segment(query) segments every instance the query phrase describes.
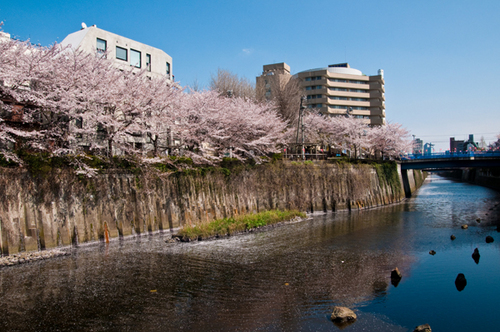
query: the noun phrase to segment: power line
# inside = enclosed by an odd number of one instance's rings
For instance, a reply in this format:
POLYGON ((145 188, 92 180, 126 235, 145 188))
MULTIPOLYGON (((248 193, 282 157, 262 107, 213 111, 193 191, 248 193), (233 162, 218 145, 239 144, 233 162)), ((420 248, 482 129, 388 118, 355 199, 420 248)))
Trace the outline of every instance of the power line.
MULTIPOLYGON (((435 137, 446 136, 450 137, 457 136, 467 136, 471 134, 469 133, 467 134, 449 134, 431 135, 417 135, 415 136, 422 137, 435 137)), ((500 133, 498 132, 493 132, 489 133, 473 133, 473 135, 497 135, 500 133)))

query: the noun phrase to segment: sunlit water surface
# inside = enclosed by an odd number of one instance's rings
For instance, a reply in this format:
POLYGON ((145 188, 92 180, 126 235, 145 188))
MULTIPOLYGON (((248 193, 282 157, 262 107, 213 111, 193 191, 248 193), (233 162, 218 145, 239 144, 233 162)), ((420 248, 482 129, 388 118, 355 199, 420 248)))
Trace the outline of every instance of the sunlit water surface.
POLYGON ((431 176, 415 197, 404 204, 352 213, 345 212, 313 215, 310 220, 274 228, 265 232, 247 234, 214 241, 179 244, 165 244, 167 236, 156 235, 73 249, 71 256, 0 269, 0 331, 332 331, 340 329, 329 320, 333 306, 340 305, 352 307, 359 317, 354 324, 342 327, 344 331, 412 331, 415 326, 429 322, 434 331, 494 331, 500 326, 499 304, 500 294, 500 236, 497 230, 499 195, 488 189, 431 176), (391 284, 390 273, 397 266, 404 276, 397 287, 391 284), (468 281, 465 289, 459 292, 454 283, 458 273, 463 273, 468 281), (474 248, 478 248, 481 255, 478 265, 471 257, 474 248), (497 240, 491 244, 484 243, 488 234, 497 240), (469 224, 467 231, 460 228, 462 224, 469 224), (429 254, 430 249, 438 252, 433 256, 429 254), (449 237, 453 234, 457 237, 453 242, 449 237))

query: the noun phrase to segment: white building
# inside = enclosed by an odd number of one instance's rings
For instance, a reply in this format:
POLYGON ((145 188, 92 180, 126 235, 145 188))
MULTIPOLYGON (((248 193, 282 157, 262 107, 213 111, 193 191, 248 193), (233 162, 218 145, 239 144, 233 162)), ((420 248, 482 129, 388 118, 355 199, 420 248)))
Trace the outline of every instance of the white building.
POLYGON ((107 58, 112 59, 118 68, 134 67, 138 70, 145 69, 152 76, 158 75, 167 77, 173 81, 172 68, 172 57, 160 49, 141 43, 121 36, 98 28, 95 25, 88 27, 82 22, 82 27, 79 31, 69 34, 61 43, 62 46, 70 46, 75 49, 79 48, 89 53, 101 54, 107 56, 107 58))

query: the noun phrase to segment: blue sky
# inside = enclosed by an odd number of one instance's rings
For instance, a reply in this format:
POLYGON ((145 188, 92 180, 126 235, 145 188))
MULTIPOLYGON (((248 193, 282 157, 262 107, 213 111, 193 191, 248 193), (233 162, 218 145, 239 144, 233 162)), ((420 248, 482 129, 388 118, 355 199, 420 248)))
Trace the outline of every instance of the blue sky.
POLYGON ((482 135, 488 143, 500 132, 500 108, 497 97, 500 93, 500 0, 467 1, 459 0, 379 1, 333 0, 287 1, 260 0, 204 1, 176 0, 135 1, 123 0, 118 1, 2 0, 0 5, 0 21, 4 22, 3 30, 20 39, 48 45, 61 40, 68 34, 79 30, 81 21, 164 50, 173 57, 173 73, 181 85, 189 85, 197 81, 202 85, 207 85, 211 75, 220 68, 229 70, 254 82, 256 76, 260 75, 264 64, 286 62, 294 73, 335 63, 347 62, 367 75, 375 75, 378 69, 384 69, 386 85, 386 115, 388 121, 401 123, 419 138, 436 144, 436 151, 447 149, 450 135, 461 140, 473 133, 477 142, 482 135))

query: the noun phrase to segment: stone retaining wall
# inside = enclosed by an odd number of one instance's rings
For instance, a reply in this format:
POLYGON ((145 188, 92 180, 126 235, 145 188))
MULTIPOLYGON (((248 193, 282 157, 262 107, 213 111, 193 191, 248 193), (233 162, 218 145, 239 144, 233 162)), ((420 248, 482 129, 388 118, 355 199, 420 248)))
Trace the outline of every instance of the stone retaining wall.
MULTIPOLYGON (((360 209, 395 203, 404 199, 400 173, 396 168, 366 165, 336 164, 323 163, 305 164, 286 162, 232 170, 230 174, 220 171, 177 173, 148 172, 139 176, 121 171, 110 171, 90 179, 82 179, 69 170, 56 170, 44 175, 34 175, 21 168, 0 168, 0 244, 3 255, 27 251, 34 251, 118 237, 172 229, 187 224, 193 224, 242 213, 272 209, 298 209, 304 211, 332 211, 344 209, 360 209)), ((421 185, 411 176, 415 188, 421 185)))

